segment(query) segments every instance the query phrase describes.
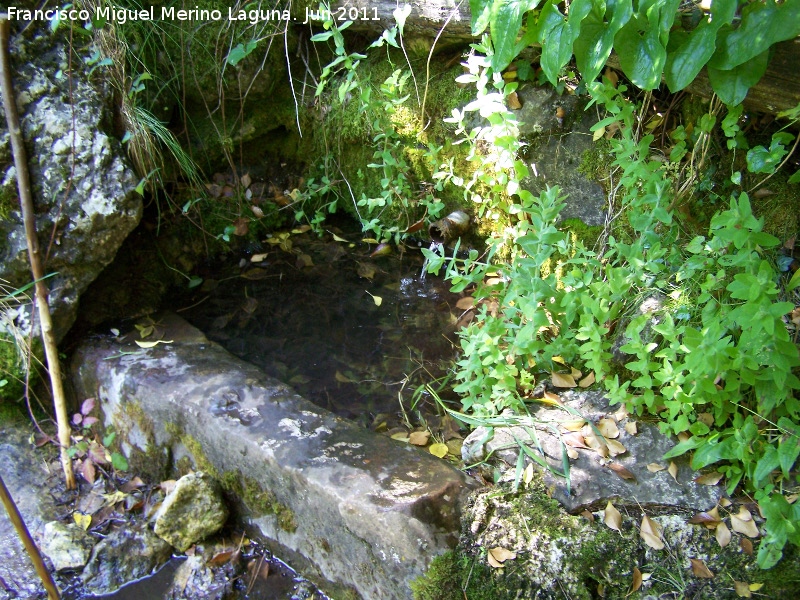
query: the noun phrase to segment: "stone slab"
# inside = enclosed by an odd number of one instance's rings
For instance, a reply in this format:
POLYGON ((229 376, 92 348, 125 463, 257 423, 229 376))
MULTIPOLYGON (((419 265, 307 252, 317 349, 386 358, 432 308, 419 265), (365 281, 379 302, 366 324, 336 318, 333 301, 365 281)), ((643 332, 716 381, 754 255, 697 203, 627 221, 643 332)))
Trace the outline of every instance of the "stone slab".
POLYGON ((422 574, 433 557, 457 543, 462 498, 474 482, 445 462, 415 448, 357 427, 300 397, 287 386, 264 375, 259 369, 234 357, 175 315, 166 315, 157 320, 167 342, 145 350, 128 341, 99 336, 84 341, 73 357, 73 377, 79 398, 96 397, 102 407, 106 424, 126 433, 123 451, 132 456, 137 450, 159 457, 167 447, 175 458, 197 452, 198 443, 204 456, 191 455, 207 472, 211 467, 221 479, 233 473, 261 487, 281 508, 277 514, 252 514, 247 518, 264 536, 305 559, 327 580, 357 590, 362 597, 378 600, 410 597, 409 581, 422 574))
MULTIPOLYGON (((699 475, 691 469, 685 456, 674 459, 678 471, 675 479, 665 470, 653 473, 646 468, 648 464, 657 463, 667 467, 669 462, 661 457, 677 443, 660 432, 657 426, 637 420, 632 416, 619 422, 620 435, 617 439, 628 451, 610 460, 628 470, 636 479, 623 479, 607 466, 608 461, 592 450, 577 448, 578 458, 570 461, 570 491, 567 490, 566 479, 544 470, 545 480, 553 495, 570 513, 577 513, 586 508, 597 509, 604 507, 607 501, 612 500, 615 504, 648 507, 661 506, 678 507, 700 511, 708 510, 717 505, 724 491, 722 485, 710 486, 695 483, 693 479, 699 475), (623 427, 628 420, 636 421, 637 433, 631 436, 623 427)), ((603 391, 559 391, 560 400, 573 412, 545 406, 532 413, 533 428, 544 453, 543 457, 555 471, 562 471, 562 444, 551 427, 561 422, 576 421, 576 413, 594 423, 613 414, 619 407, 610 407, 603 391)), ((492 452, 512 467, 516 465, 519 452, 518 439, 536 453, 536 445, 523 426, 494 428, 493 438, 483 443, 487 430, 483 427, 476 428, 465 440, 462 451, 465 463, 476 463, 492 452)))

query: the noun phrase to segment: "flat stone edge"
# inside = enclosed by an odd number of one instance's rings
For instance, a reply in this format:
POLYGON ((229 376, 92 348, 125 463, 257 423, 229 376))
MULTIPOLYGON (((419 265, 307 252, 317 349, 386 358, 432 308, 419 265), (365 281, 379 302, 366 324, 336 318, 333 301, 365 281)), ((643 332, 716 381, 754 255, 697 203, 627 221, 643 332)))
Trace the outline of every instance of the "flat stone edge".
POLYGON ((314 405, 248 363, 235 358, 176 315, 166 315, 158 319, 169 343, 142 350, 130 342, 96 337, 84 341, 74 353, 72 373, 78 398, 97 397, 103 410, 105 422, 122 433, 122 451, 128 455, 143 454, 155 462, 190 457, 196 469, 209 471, 222 480, 238 479, 239 488, 275 509, 247 519, 264 537, 293 556, 303 556, 322 579, 357 590, 364 598, 410 598, 409 582, 424 573, 433 557, 457 545, 461 512, 467 493, 477 485, 446 462, 380 435, 362 429, 314 405))

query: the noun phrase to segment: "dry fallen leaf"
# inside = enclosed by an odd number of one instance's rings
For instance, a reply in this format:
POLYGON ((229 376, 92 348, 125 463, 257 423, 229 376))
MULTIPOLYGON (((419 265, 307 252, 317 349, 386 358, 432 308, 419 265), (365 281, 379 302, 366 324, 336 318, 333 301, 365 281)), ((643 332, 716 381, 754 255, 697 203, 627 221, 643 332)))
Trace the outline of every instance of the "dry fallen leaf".
POLYGON ((715 471, 709 473, 698 476, 693 480, 698 484, 711 486, 716 485, 720 481, 723 476, 721 473, 715 471))
POLYGON ((467 310, 473 307, 475 302, 473 297, 465 297, 459 299, 456 303, 456 308, 463 310, 467 310))
POLYGON ((598 421, 596 425, 597 428, 604 437, 610 439, 614 439, 618 437, 620 432, 614 420, 609 418, 603 418, 598 421))
POLYGON ((716 506, 713 510, 701 512, 696 514, 690 519, 689 523, 694 524, 702 524, 709 528, 715 528, 721 521, 721 520, 716 506))
POLYGON ((575 448, 590 449, 586 444, 583 436, 580 432, 574 431, 569 433, 562 435, 562 440, 566 445, 575 448))
POLYGON ((630 435, 634 436, 637 435, 638 431, 637 423, 634 421, 628 421, 624 426, 625 431, 630 435))
POLYGON ((607 439, 606 443, 609 451, 609 455, 613 457, 627 452, 627 448, 622 444, 616 440, 612 439, 607 439))
POLYGON ((429 452, 435 456, 440 458, 444 458, 448 452, 448 448, 446 444, 440 443, 434 443, 429 448, 429 452))
POLYGON ((578 385, 583 388, 589 387, 595 383, 595 376, 594 371, 590 371, 586 376, 579 380, 578 385))
POLYGON ((585 509, 579 514, 591 522, 594 522, 594 515, 587 509, 585 509))
POLYGON ((632 586, 630 592, 631 593, 635 592, 639 590, 642 584, 643 580, 641 571, 636 567, 634 567, 632 579, 632 586))
POLYGON ((749 555, 749 556, 753 554, 754 550, 752 542, 746 538, 740 538, 740 543, 739 541, 740 548, 744 554, 749 555))
POLYGON ((616 473, 619 477, 625 480, 629 480, 636 481, 635 477, 630 471, 620 464, 615 462, 612 462, 607 465, 610 469, 616 473))
POLYGON ((409 442, 410 438, 408 434, 404 432, 398 432, 396 433, 395 433, 390 436, 392 439, 404 442, 409 442))
POLYGON ((650 519, 647 515, 643 515, 642 522, 640 526, 640 536, 645 542, 650 547, 657 550, 663 549, 665 545, 661 537, 662 528, 658 523, 650 519))
POLYGON ((571 447, 567 447, 566 452, 568 457, 573 460, 577 460, 579 458, 579 454, 578 451, 571 447))
POLYGON ((611 529, 621 532, 621 521, 622 519, 621 514, 613 505, 609 500, 606 507, 604 510, 603 522, 611 529))
POLYGON ((615 412, 613 415, 617 422, 620 422, 628 418, 629 414, 627 409, 625 405, 621 405, 615 412))
POLYGON ((551 372, 551 380, 553 385, 557 387, 564 388, 572 388, 577 386, 575 380, 571 374, 563 374, 556 372, 551 372))
POLYGON ((749 586, 746 582, 734 581, 735 589, 737 596, 745 598, 751 598, 752 596, 751 591, 749 586))
POLYGON ((516 558, 516 553, 501 547, 496 547, 488 550, 487 558, 490 565, 495 568, 500 568, 506 560, 512 560, 516 558))
POLYGON ((511 92, 506 98, 508 104, 508 108, 512 110, 517 110, 523 107, 522 106, 521 102, 516 92, 511 92))
POLYGON ((722 497, 719 502, 719 506, 725 508, 732 505, 732 503, 728 498, 722 497))
POLYGON ((719 522, 715 529, 715 536, 718 543, 722 548, 726 547, 730 543, 731 539, 731 534, 729 530, 725 523, 719 522))
POLYGON ((92 517, 93 516, 76 511, 73 513, 73 518, 76 524, 80 527, 85 531, 90 527, 92 521, 92 517))
POLYGON ((706 579, 710 579, 714 577, 714 573, 710 571, 706 564, 701 559, 690 558, 691 566, 693 574, 697 577, 706 579))
POLYGON ((414 445, 421 446, 427 445, 428 440, 430 436, 430 431, 418 431, 416 432, 412 432, 409 436, 409 442, 414 445))
POLYGON ((533 478, 534 470, 533 464, 531 461, 526 467, 523 473, 523 481, 526 486, 530 484, 533 478))
POLYGON ((581 431, 586 445, 602 457, 607 457, 609 453, 608 447, 604 441, 599 439, 594 433, 592 429, 587 425, 581 431))
POLYGON ((560 422, 559 425, 562 430, 573 432, 579 432, 583 428, 586 423, 586 421, 582 419, 576 420, 560 422))
POLYGON ((676 482, 678 482, 677 478, 678 468, 674 461, 670 461, 670 463, 667 470, 676 482))
POLYGON ((666 467, 657 463, 649 463, 646 468, 652 473, 655 473, 666 469, 666 467))
POLYGON ((731 525, 733 530, 746 536, 754 538, 759 537, 758 527, 753 520, 750 512, 742 505, 738 514, 731 514, 731 525))

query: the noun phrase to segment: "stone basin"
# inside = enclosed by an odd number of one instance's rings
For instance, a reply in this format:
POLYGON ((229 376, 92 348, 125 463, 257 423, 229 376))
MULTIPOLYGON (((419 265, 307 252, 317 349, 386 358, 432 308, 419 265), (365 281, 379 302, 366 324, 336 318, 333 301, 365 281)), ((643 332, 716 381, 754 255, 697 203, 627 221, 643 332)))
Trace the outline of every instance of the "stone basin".
POLYGON ((173 313, 156 318, 162 342, 151 348, 141 348, 133 342, 136 331, 123 338, 93 337, 84 341, 74 353, 72 374, 79 401, 94 396, 102 407, 105 425, 114 427, 134 472, 147 472, 154 478, 174 476, 176 470, 202 470, 214 476, 240 505, 239 518, 256 531, 308 574, 369 599, 411 598, 409 583, 425 571, 432 558, 457 544, 461 505, 466 493, 477 485, 446 462, 419 449, 363 429, 305 400, 284 384, 269 377, 252 365, 236 358, 173 313))

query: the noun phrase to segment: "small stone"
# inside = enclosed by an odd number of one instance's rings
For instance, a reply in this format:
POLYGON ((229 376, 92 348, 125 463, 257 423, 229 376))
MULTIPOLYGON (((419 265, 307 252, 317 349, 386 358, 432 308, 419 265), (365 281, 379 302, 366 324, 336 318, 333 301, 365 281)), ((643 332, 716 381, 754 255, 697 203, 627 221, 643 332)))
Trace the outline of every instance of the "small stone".
POLYGON ((173 490, 165 499, 155 516, 155 533, 160 537, 182 552, 220 529, 228 517, 229 511, 222 498, 219 486, 215 480, 205 473, 199 472, 186 475, 178 480, 173 490))
POLYGON ((45 524, 41 548, 42 552, 51 560, 56 571, 83 568, 89 560, 95 541, 85 530, 73 523, 66 524, 58 521, 52 521, 45 524))

